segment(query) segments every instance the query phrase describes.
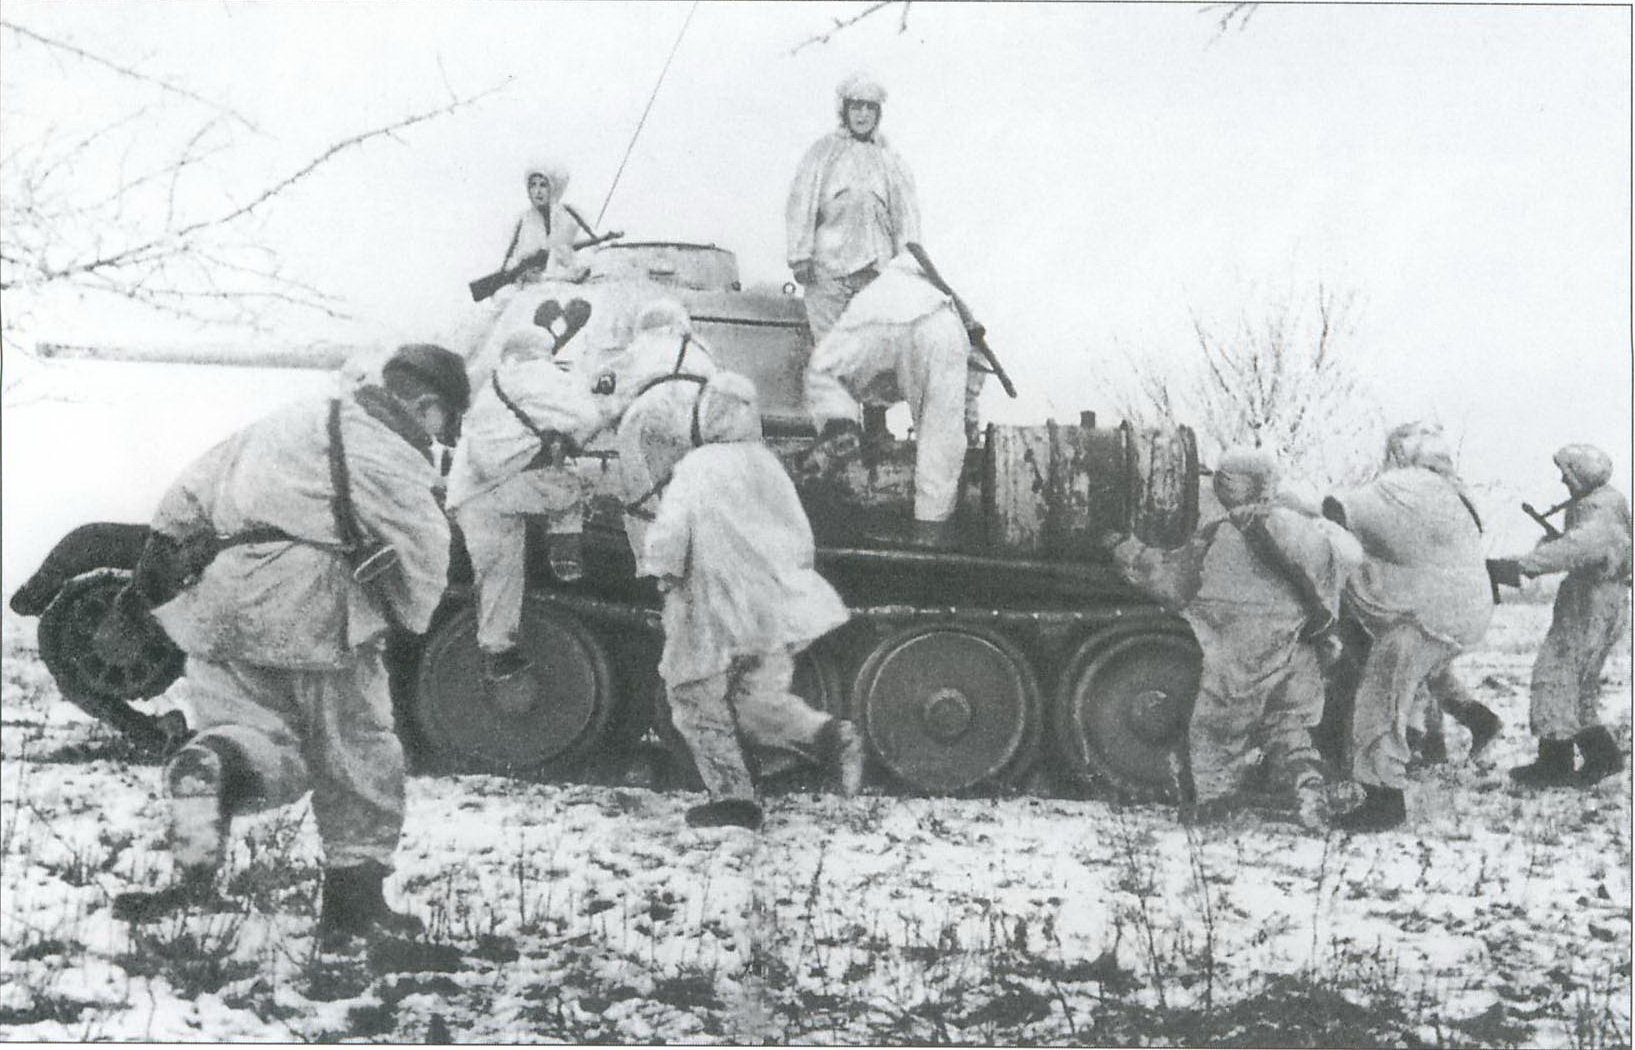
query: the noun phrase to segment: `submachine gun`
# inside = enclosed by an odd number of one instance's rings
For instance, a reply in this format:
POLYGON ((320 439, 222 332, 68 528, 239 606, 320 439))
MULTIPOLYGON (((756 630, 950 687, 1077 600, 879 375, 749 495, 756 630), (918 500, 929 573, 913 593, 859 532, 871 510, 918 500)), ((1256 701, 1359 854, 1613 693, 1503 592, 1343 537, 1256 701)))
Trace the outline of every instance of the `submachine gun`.
MULTIPOLYGON (((1489 559, 1486 564, 1495 602, 1498 605, 1499 588, 1503 586, 1517 588, 1521 587, 1521 574, 1515 559, 1489 559)), ((1521 510, 1536 522, 1544 532, 1546 540, 1558 539, 1563 533, 1548 519, 1565 510, 1578 500, 1575 495, 1541 512, 1528 502, 1521 503, 1521 510)))

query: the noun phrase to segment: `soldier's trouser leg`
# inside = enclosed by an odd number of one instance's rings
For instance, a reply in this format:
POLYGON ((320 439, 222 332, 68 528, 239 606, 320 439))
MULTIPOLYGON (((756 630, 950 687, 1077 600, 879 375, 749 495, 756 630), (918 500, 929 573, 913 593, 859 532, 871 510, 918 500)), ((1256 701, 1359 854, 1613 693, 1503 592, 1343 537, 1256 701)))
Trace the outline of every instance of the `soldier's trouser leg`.
POLYGON ((795 659, 788 650, 778 650, 743 659, 740 672, 733 683, 730 698, 737 717, 738 728, 744 741, 757 747, 793 752, 811 762, 821 764, 825 758, 820 742, 824 730, 833 720, 832 716, 816 710, 803 699, 790 692, 795 659))
POLYGON ((1578 587, 1568 580, 1558 593, 1551 625, 1534 663, 1531 685, 1530 723, 1533 734, 1546 740, 1572 740, 1579 732, 1600 724, 1599 702, 1601 673, 1612 648, 1628 633, 1630 593, 1618 583, 1578 587))
POLYGON ((478 643, 483 652, 496 653, 515 647, 520 621, 525 586, 526 524, 529 515, 548 515, 561 522, 560 531, 577 533, 583 529, 578 480, 563 470, 526 471, 461 506, 454 512, 471 557, 478 602, 478 643))
POLYGON ((313 809, 329 867, 346 867, 373 861, 391 867, 402 828, 404 808, 404 756, 394 725, 387 676, 378 646, 356 649, 342 669, 315 671, 269 668, 236 662, 218 664, 190 659, 187 675, 195 690, 200 743, 216 738, 227 741, 247 766, 256 793, 234 808, 247 811, 293 802, 311 787, 313 809))
POLYGON ((1189 758, 1196 802, 1203 803, 1226 796, 1239 788, 1252 745, 1251 732, 1261 712, 1259 703, 1253 698, 1237 697, 1226 694, 1217 676, 1206 666, 1203 672, 1188 731, 1189 758))
POLYGON ((745 759, 729 694, 737 671, 735 667, 725 673, 694 681, 668 685, 668 694, 672 725, 688 747, 706 789, 712 799, 754 799, 754 784, 745 759))
POLYGON ((853 274, 838 274, 815 265, 813 282, 805 287, 804 300, 809 326, 815 343, 821 342, 830 332, 852 298, 879 274, 873 266, 853 274))
POLYGON ((966 449, 966 406, 969 342, 955 312, 950 308, 935 313, 917 323, 907 353, 898 361, 898 383, 909 405, 916 432, 915 501, 915 520, 939 522, 952 518, 957 502, 966 449))
POLYGON ((1310 645, 1296 642, 1286 669, 1269 688, 1259 733, 1266 762, 1275 782, 1288 789, 1319 779, 1320 757, 1311 733, 1321 721, 1324 702, 1324 681, 1315 651, 1310 645))
POLYGON ((866 333, 847 332, 821 343, 815 350, 804 375, 804 399, 807 410, 812 416, 815 428, 821 433, 827 423, 838 420, 849 420, 861 426, 863 421, 863 409, 850 384, 848 366, 855 363, 852 359, 858 356, 856 342, 866 337, 866 333))
POLYGON ((1401 790, 1406 786, 1406 767, 1410 756, 1406 733, 1417 693, 1425 680, 1452 660, 1460 650, 1452 644, 1432 638, 1413 623, 1400 623, 1382 629, 1374 638, 1358 686, 1352 723, 1353 775, 1362 784, 1401 790))

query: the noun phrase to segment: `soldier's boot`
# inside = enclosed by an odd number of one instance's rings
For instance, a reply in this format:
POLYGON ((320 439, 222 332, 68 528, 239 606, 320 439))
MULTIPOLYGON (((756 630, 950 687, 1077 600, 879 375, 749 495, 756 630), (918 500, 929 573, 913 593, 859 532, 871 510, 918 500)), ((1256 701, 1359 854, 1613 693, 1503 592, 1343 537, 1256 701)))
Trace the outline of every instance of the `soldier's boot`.
POLYGON ((390 869, 377 862, 367 862, 360 865, 325 869, 318 927, 320 946, 327 951, 341 950, 360 938, 365 940, 380 936, 415 938, 425 933, 424 923, 417 917, 393 910, 385 901, 382 885, 390 869))
POLYGON ((736 798, 715 800, 690 808, 685 817, 687 824, 694 827, 710 827, 735 826, 757 831, 763 824, 763 809, 755 800, 736 798))
POLYGON ((1406 808, 1403 790, 1370 784, 1362 784, 1365 794, 1364 801, 1356 807, 1334 819, 1333 827, 1344 831, 1366 833, 1388 830, 1403 825, 1406 820, 1406 808))
POLYGON ((547 536, 547 558, 552 577, 559 582, 568 583, 580 580, 583 576, 583 554, 582 533, 554 533, 547 536))
POLYGON ((866 750, 862 734, 853 722, 841 719, 834 719, 825 727, 829 735, 827 751, 835 768, 842 796, 853 797, 860 793, 863 785, 866 763, 866 750))
POLYGON ((1539 742, 1538 759, 1533 763, 1511 769, 1508 776, 1518 785, 1529 787, 1569 786, 1575 784, 1574 761, 1574 741, 1570 739, 1560 740, 1541 738, 1539 742))
POLYGON ((1590 787, 1607 777, 1620 772, 1624 766, 1623 757, 1614 738, 1605 727, 1596 726, 1580 732, 1574 739, 1584 760, 1577 774, 1577 783, 1584 787, 1590 787))
POLYGON ((194 743, 183 747, 169 763, 165 775, 166 790, 170 800, 170 844, 179 884, 191 890, 208 887, 223 864, 230 821, 224 795, 228 774, 224 766, 223 753, 207 745, 194 743))
POLYGON ((832 475, 847 463, 861 455, 864 441, 864 429, 852 419, 828 420, 814 444, 793 461, 796 474, 807 479, 832 475))
POLYGON ((1424 766, 1444 763, 1449 759, 1444 733, 1438 728, 1420 733, 1410 730, 1408 734, 1410 749, 1414 757, 1413 765, 1424 766))
POLYGON ((1502 723, 1497 714, 1481 702, 1472 700, 1467 702, 1449 702, 1444 705, 1449 714, 1471 733, 1471 744, 1469 756, 1471 761, 1480 761, 1488 748, 1500 734, 1502 723))
POLYGON ((523 714, 530 710, 535 702, 538 690, 531 662, 515 647, 498 652, 484 654, 484 688, 491 702, 502 711, 511 715, 523 714))

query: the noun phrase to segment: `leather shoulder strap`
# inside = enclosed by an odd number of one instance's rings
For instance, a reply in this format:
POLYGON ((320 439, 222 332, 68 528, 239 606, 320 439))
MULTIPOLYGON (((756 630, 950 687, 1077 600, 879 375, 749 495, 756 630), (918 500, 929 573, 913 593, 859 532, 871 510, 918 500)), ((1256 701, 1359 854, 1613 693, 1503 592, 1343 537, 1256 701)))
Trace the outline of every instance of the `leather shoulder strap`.
POLYGON ((341 431, 341 401, 333 398, 329 403, 327 422, 327 451, 333 493, 331 503, 339 540, 346 549, 357 549, 361 536, 354 514, 349 471, 346 463, 341 431))

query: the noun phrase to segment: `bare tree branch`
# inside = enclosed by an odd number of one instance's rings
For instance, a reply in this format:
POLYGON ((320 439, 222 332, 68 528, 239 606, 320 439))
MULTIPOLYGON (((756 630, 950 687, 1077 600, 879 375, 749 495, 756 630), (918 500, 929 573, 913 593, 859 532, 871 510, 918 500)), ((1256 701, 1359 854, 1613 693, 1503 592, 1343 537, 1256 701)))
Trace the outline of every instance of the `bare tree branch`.
POLYGON ((1235 27, 1239 31, 1244 30, 1260 5, 1256 2, 1218 2, 1204 4, 1201 12, 1213 17, 1218 16, 1215 39, 1219 39, 1235 27))
POLYGON ((0 26, 18 35, 50 48, 62 51, 81 59, 104 67, 121 75, 155 86, 231 117, 255 133, 261 133, 259 127, 235 110, 164 79, 146 74, 87 51, 75 45, 49 37, 5 19, 0 19, 0 26))
POLYGON ((905 32, 908 26, 909 10, 912 0, 877 0, 858 14, 846 19, 835 19, 832 27, 826 31, 807 38, 790 50, 788 54, 793 55, 811 45, 827 43, 842 31, 887 8, 900 3, 902 7, 898 28, 899 33, 905 32))

